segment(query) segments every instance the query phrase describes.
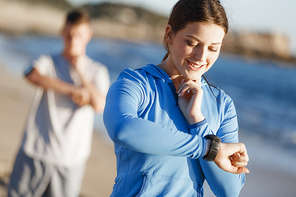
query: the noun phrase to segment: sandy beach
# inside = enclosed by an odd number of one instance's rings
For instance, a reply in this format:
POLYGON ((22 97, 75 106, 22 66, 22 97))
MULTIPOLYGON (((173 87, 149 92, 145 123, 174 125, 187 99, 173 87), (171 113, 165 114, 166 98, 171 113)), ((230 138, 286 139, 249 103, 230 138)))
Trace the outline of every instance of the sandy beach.
MULTIPOLYGON (((249 167, 251 173, 246 176, 247 180, 245 185, 241 192, 241 197, 276 197, 280 196, 285 197, 291 197, 295 196, 296 188, 296 156, 291 152, 286 151, 286 149, 276 146, 270 141, 265 141, 262 137, 249 132, 241 131, 240 136, 240 140, 246 144, 250 158, 249 167)), ((35 88, 19 76, 10 73, 2 67, 0 67, 0 196, 6 196, 5 186, 8 180, 14 159, 20 145, 23 129, 26 119, 34 94, 35 88)), ((116 162, 111 143, 105 140, 103 131, 94 132, 93 140, 92 152, 88 162, 80 196, 89 197, 104 197, 110 195, 116 173, 115 166, 116 162)), ((209 190, 209 186, 205 186, 205 197, 215 196, 209 190)))

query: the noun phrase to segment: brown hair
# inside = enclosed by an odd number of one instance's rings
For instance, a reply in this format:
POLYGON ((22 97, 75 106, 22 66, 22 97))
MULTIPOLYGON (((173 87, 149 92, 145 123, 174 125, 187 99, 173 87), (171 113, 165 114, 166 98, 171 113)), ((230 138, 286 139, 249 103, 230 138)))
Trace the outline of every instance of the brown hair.
MULTIPOLYGON (((219 0, 179 0, 174 6, 168 21, 168 24, 171 25, 173 32, 176 33, 186 27, 187 24, 191 22, 200 22, 211 23, 219 26, 224 29, 225 35, 228 31, 228 20, 224 9, 221 4, 219 0)), ((164 36, 163 43, 165 48, 167 52, 163 59, 163 62, 169 55, 169 47, 164 36)), ((219 101, 215 95, 211 87, 218 88, 209 83, 205 76, 201 76, 204 78, 214 96, 219 101)))
POLYGON ((90 18, 88 13, 82 10, 72 10, 68 12, 66 19, 65 24, 72 23, 70 24, 76 25, 84 23, 90 23, 90 18))
MULTIPOLYGON (((168 24, 171 25, 173 32, 176 33, 186 27, 187 24, 191 22, 202 22, 215 24, 222 27, 226 34, 228 31, 228 20, 224 9, 221 4, 219 0, 179 0, 174 6, 168 21, 168 24)), ((167 53, 163 59, 163 61, 168 57, 169 53, 169 47, 166 41, 165 36, 163 42, 163 43, 167 53)))

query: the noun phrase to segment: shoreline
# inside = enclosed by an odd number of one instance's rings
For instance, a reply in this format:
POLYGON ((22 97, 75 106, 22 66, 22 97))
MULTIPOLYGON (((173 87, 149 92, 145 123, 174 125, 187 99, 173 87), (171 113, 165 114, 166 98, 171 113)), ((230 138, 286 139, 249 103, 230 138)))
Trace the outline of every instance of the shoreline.
MULTIPOLYGON (((258 57, 252 56, 247 56, 243 54, 236 53, 232 53, 227 51, 222 50, 220 55, 229 58, 240 59, 245 60, 248 62, 259 62, 264 64, 264 65, 268 64, 269 67, 280 67, 288 69, 295 69, 296 67, 296 57, 292 57, 291 59, 269 58, 262 56, 263 57, 257 56, 258 57)), ((4 32, 0 30, 0 38, 3 40, 8 40, 11 42, 18 39, 19 38, 28 38, 33 37, 42 39, 46 38, 55 39, 60 39, 60 36, 58 34, 54 35, 48 34, 49 35, 43 34, 38 34, 31 32, 30 32, 23 34, 12 34, 8 32, 4 32)), ((106 40, 124 42, 134 44, 150 43, 158 45, 162 47, 162 43, 154 40, 128 39, 130 38, 124 37, 100 36, 98 36, 94 35, 92 40, 106 40)), ((27 61, 31 61, 30 57, 27 61)), ((8 67, 6 69, 13 70, 8 67)), ((2 63, 5 65, 5 62, 2 63)), ((6 53, 9 54, 9 52, 6 53)))
MULTIPOLYGON (((11 2, 5 1, 0 2, 0 31, 11 36, 22 36, 30 34, 36 36, 52 36, 56 37, 60 35, 60 31, 63 25, 66 9, 64 10, 42 4, 31 4, 24 2, 19 2, 15 1, 11 2)), ((276 34, 273 32, 262 34, 259 32, 236 32, 234 29, 225 40, 224 45, 222 49, 222 53, 242 56, 251 60, 270 60, 290 64, 296 64, 296 57, 288 46, 289 40, 283 35, 276 34), (271 47, 269 43, 276 41, 278 38, 281 42, 275 47, 271 47)), ((137 18, 134 18, 135 22, 133 23, 129 21, 115 21, 107 17, 98 18, 92 19, 91 23, 95 37, 101 38, 137 42, 153 42, 161 44, 163 39, 163 34, 166 23, 156 25, 155 27, 140 21, 137 22, 137 18)))

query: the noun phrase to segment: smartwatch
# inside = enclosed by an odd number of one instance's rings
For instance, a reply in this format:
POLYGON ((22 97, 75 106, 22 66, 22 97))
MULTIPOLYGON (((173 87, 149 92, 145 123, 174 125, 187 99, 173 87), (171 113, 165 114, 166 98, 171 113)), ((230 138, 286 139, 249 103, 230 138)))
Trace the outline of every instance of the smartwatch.
POLYGON ((221 140, 218 136, 214 135, 206 135, 205 137, 209 143, 210 140, 210 143, 207 154, 203 157, 204 160, 209 161, 213 161, 216 157, 220 147, 221 140))

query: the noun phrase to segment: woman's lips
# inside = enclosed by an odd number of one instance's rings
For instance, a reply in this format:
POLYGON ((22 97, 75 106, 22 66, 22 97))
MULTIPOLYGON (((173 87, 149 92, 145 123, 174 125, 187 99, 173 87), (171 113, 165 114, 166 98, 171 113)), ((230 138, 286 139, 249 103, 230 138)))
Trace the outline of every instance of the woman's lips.
POLYGON ((186 60, 189 66, 194 70, 199 70, 202 66, 207 65, 206 63, 202 62, 197 64, 189 61, 190 60, 186 60))

